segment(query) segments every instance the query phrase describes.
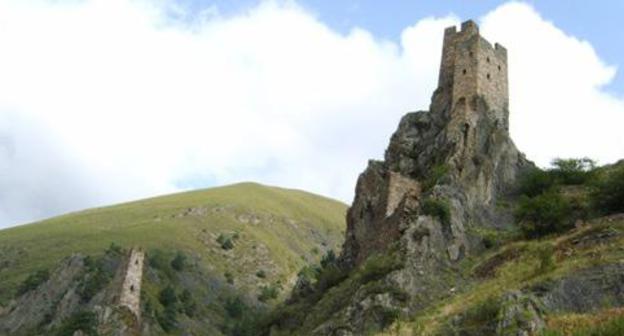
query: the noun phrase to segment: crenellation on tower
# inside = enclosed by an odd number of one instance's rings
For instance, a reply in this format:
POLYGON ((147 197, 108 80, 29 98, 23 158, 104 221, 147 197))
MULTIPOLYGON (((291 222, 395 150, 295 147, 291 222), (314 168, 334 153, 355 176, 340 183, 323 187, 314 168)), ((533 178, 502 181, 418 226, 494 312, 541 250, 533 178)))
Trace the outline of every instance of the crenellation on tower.
POLYGON ((472 112, 469 104, 463 104, 478 96, 485 98, 490 113, 498 126, 508 129, 508 85, 507 50, 501 45, 497 43, 493 45, 480 35, 478 26, 474 21, 470 20, 462 23, 460 32, 455 26, 445 29, 439 81, 438 86, 450 93, 451 104, 453 113, 464 113, 469 120, 472 112), (464 111, 457 111, 458 107, 464 111))

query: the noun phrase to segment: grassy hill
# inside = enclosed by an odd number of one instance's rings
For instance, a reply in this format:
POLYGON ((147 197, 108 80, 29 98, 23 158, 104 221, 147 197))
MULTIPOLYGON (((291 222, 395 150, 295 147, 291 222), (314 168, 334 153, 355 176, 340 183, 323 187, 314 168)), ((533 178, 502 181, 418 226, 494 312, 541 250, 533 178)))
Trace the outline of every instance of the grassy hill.
MULTIPOLYGON (((198 277, 208 277, 217 282, 230 284, 231 290, 253 298, 264 285, 279 284, 280 288, 292 286, 298 272, 303 266, 318 262, 323 254, 331 249, 337 250, 342 242, 345 227, 344 220, 346 205, 340 202, 301 191, 270 187, 252 183, 243 183, 223 187, 182 193, 68 214, 43 221, 0 231, 0 308, 7 305, 15 296, 16 290, 28 275, 42 269, 52 270, 63 258, 76 253, 101 256, 112 243, 123 248, 139 246, 147 251, 148 257, 161 254, 170 258, 178 253, 184 255, 191 269, 201 273, 198 277)), ((165 280, 153 271, 144 281, 146 297, 156 301, 165 280)), ((179 275, 175 283, 190 283, 179 275)), ((277 301, 286 296, 286 290, 282 290, 277 301)))

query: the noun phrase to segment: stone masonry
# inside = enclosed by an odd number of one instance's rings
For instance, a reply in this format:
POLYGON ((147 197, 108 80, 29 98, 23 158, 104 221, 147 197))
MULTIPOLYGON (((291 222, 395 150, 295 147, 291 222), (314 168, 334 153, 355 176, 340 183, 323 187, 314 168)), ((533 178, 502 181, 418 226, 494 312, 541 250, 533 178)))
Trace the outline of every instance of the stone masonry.
POLYGON ((456 26, 450 27, 445 30, 444 37, 442 59, 439 77, 439 87, 451 87, 453 108, 455 112, 466 114, 467 119, 474 119, 469 115, 475 112, 469 103, 474 96, 479 95, 484 98, 500 127, 508 130, 508 106, 509 102, 507 64, 507 51, 504 47, 497 43, 493 46, 479 34, 479 29, 475 22, 469 20, 461 24, 461 31, 457 32, 456 26), (462 108, 457 108, 459 104, 462 108))
POLYGON ((140 318, 140 304, 141 286, 145 253, 141 248, 132 248, 130 251, 126 266, 121 289, 121 293, 119 297, 119 305, 127 307, 132 312, 135 314, 137 318, 140 318))

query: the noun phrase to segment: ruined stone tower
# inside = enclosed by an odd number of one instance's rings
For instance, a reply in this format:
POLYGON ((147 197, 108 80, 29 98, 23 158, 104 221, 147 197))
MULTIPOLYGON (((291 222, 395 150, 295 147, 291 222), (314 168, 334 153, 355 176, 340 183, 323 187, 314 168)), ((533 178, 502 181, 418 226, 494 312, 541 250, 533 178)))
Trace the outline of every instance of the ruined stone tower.
POLYGON ((447 28, 444 33, 442 56, 438 87, 451 91, 452 108, 453 114, 460 113, 465 114, 468 120, 475 109, 471 104, 472 98, 478 95, 483 97, 488 106, 489 111, 499 127, 508 130, 508 106, 509 102, 507 64, 507 52, 505 48, 497 43, 493 46, 479 34, 479 28, 474 21, 469 20, 461 24, 461 31, 458 32, 455 26, 447 28))
POLYGON ((127 307, 138 318, 140 318, 140 301, 141 287, 144 259, 145 255, 142 249, 138 248, 132 248, 129 253, 126 266, 124 270, 121 292, 119 299, 119 305, 127 307))

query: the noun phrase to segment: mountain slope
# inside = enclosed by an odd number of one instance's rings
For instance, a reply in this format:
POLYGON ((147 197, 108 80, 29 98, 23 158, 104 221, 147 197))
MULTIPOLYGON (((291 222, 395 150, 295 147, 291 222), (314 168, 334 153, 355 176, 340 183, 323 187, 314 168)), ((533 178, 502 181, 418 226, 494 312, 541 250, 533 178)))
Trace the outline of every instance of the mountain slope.
MULTIPOLYGON (((203 298, 212 303, 204 305, 199 302, 200 322, 179 323, 178 329, 198 330, 207 328, 217 330, 225 323, 222 304, 214 305, 214 301, 227 301, 219 295, 226 293, 243 298, 246 305, 259 308, 271 305, 284 296, 299 270, 304 266, 317 261, 326 251, 337 248, 342 240, 346 206, 339 202, 301 191, 269 187, 252 183, 243 183, 224 187, 182 193, 64 215, 36 223, 0 231, 0 334, 3 322, 3 305, 5 314, 15 306, 16 293, 27 277, 42 269, 54 273, 63 259, 75 254, 98 257, 113 255, 104 251, 117 251, 138 246, 146 251, 148 260, 143 283, 145 301, 149 301, 151 312, 144 312, 147 323, 152 315, 155 319, 161 310, 158 296, 164 287, 171 286, 180 293, 184 290, 189 291, 196 300, 203 298), (179 254, 189 267, 172 273, 170 262, 179 254), (274 301, 275 293, 258 301, 259 295, 267 288, 278 288, 278 299, 274 301), (165 260, 160 266, 156 257, 165 260)), ((160 329, 153 320, 152 331, 160 329)), ((76 287, 79 292, 84 284, 76 287)))

